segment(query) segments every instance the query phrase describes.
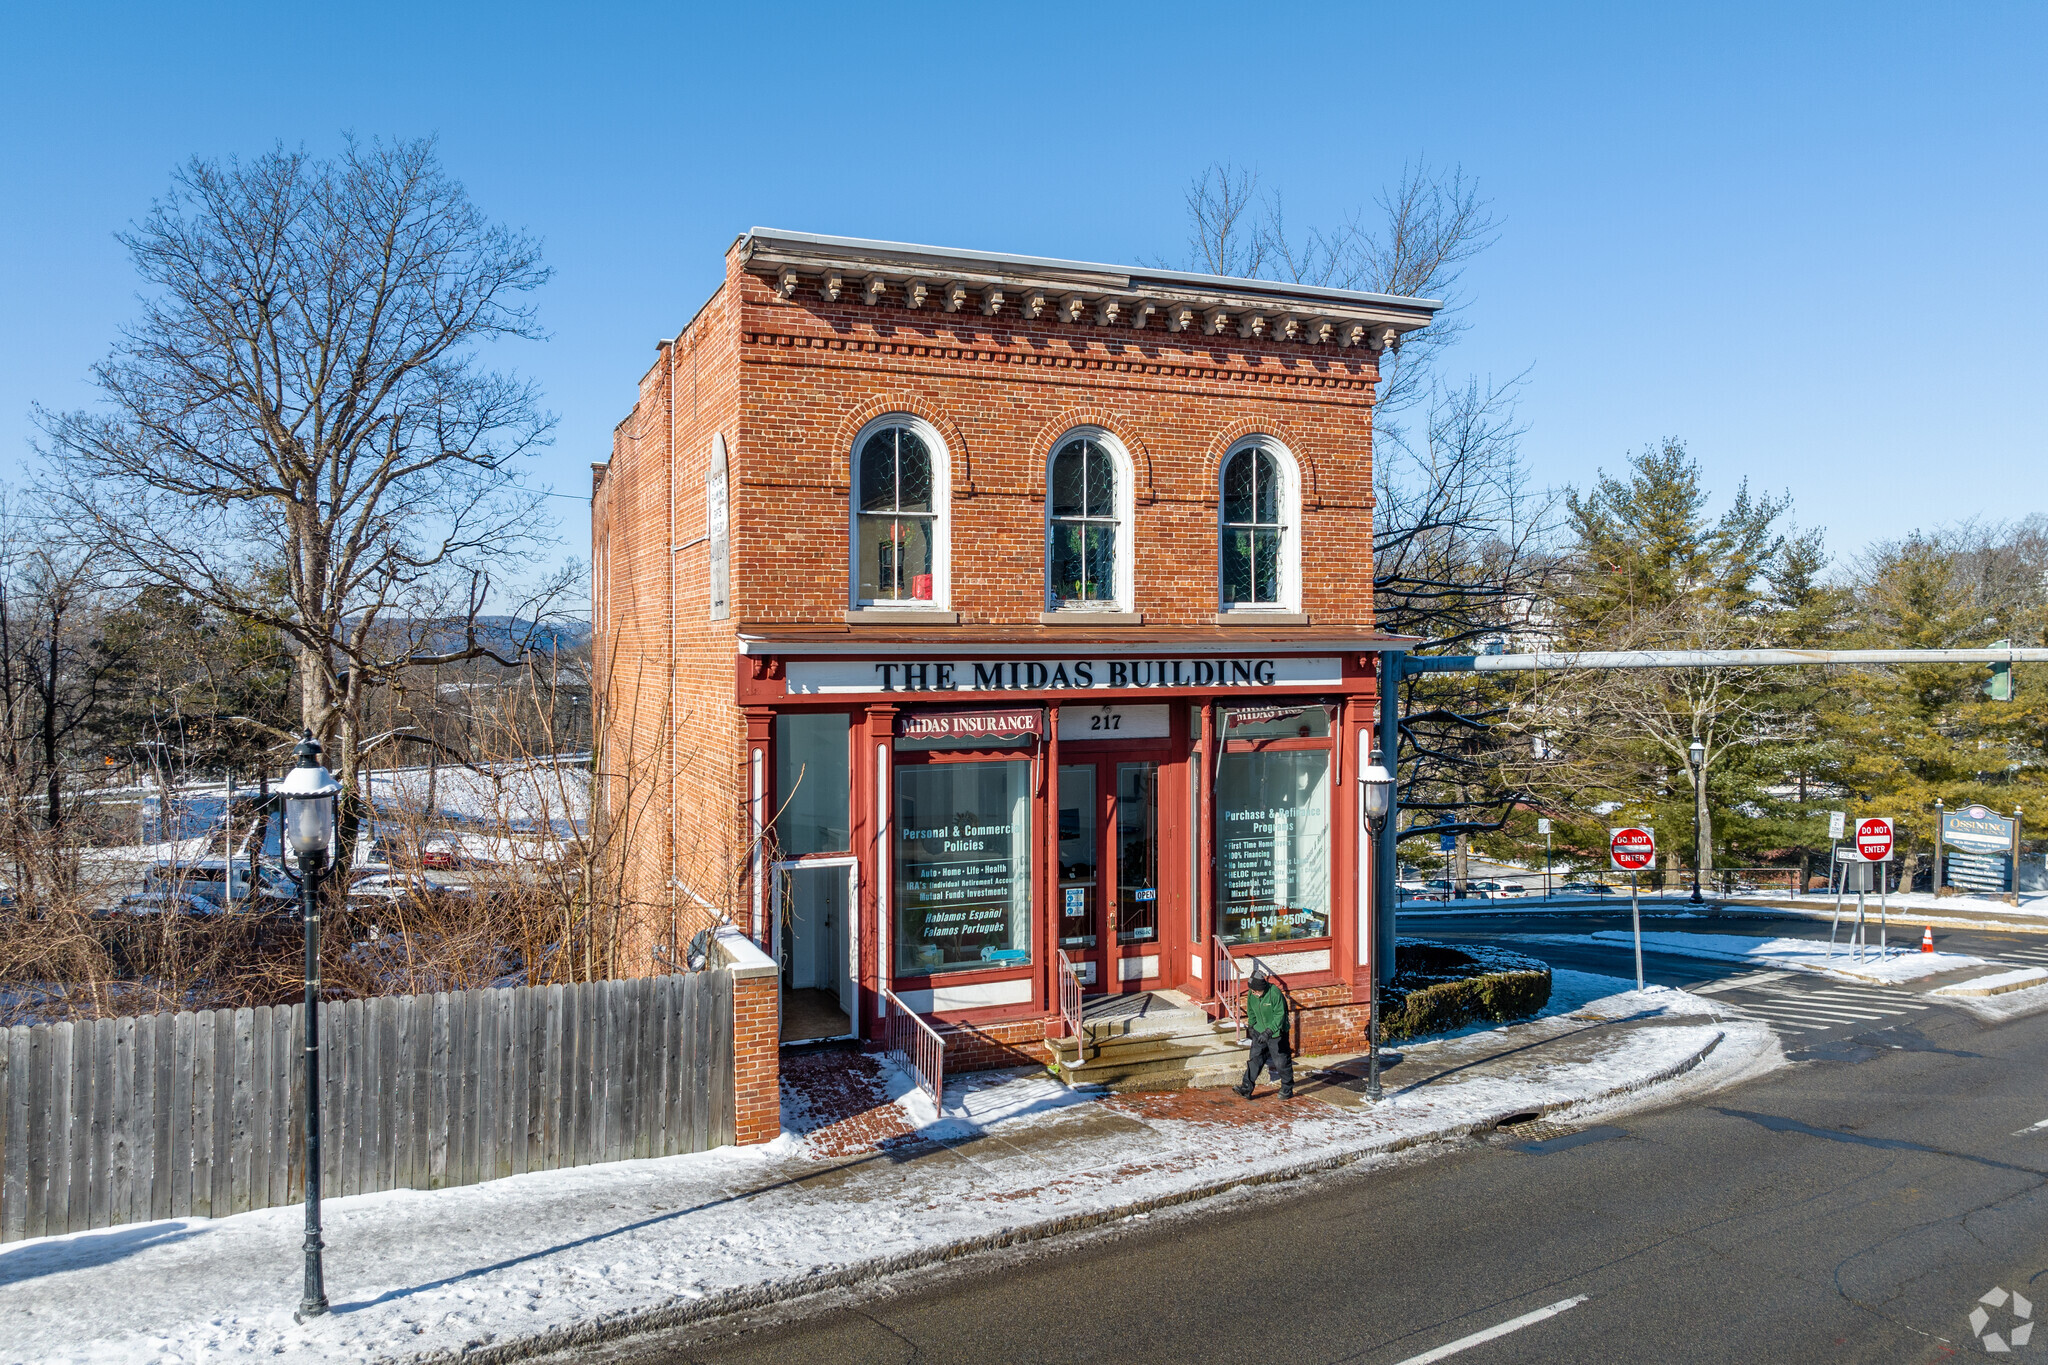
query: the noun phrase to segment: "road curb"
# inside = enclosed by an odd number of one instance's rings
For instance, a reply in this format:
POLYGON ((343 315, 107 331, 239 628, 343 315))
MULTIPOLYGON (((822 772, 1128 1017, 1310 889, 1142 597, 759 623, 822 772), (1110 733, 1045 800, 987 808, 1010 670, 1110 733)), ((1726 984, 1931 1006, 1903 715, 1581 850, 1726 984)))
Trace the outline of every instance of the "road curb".
MULTIPOLYGON (((1509 1110, 1485 1120, 1455 1124, 1299 1162, 1269 1171, 1211 1181, 1187 1189, 1130 1201, 1112 1207, 1029 1224, 777 1282, 737 1289, 695 1299, 677 1298, 655 1306, 559 1328, 509 1341, 388 1358, 409 1365, 500 1365, 763 1308, 984 1252, 1096 1228, 1140 1214, 1205 1200, 1233 1190, 1296 1180, 1424 1145, 1493 1130, 1502 1119, 1528 1110, 1509 1110)), ((1647 1076, 1620 1083, 1598 1093, 1539 1106, 1542 1115, 1609 1100, 1665 1084, 1693 1070, 1717 1048, 1727 1034, 1717 1029, 1712 1038, 1688 1057, 1647 1076)))

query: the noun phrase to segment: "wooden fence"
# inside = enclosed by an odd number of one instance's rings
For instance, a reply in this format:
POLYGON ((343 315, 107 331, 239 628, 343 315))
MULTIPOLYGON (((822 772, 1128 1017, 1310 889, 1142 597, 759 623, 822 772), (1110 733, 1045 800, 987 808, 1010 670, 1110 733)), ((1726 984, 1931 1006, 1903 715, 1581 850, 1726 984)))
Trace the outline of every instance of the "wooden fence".
MULTIPOLYGON (((729 970, 710 970, 687 975, 337 1002, 322 1005, 323 1194, 339 1196, 397 1188, 442 1189, 528 1172, 710 1149, 734 1140, 733 986, 729 970)), ((18 1026, 0 1031, 0 1242, 162 1218, 217 1217, 304 1199, 303 1005, 18 1026)))

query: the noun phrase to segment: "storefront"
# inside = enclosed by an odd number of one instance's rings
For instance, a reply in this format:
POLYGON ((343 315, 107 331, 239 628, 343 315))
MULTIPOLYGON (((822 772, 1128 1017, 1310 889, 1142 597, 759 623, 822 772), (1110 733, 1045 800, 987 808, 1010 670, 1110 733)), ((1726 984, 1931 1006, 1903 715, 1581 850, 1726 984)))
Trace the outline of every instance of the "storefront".
POLYGON ((838 633, 742 636, 737 690, 748 720, 752 811, 762 830, 756 935, 785 968, 785 1014, 805 1037, 872 1036, 888 990, 911 1010, 945 1024, 1028 1037, 1057 1006, 1056 973, 1069 964, 1090 993, 1168 990, 1211 1000, 1223 956, 1261 959, 1299 992, 1363 982, 1371 938, 1354 779, 1376 720, 1375 653, 1387 643, 1369 631, 1261 633, 1220 629, 1146 633, 1142 639, 1047 640, 1043 631, 993 638, 865 640, 838 633))

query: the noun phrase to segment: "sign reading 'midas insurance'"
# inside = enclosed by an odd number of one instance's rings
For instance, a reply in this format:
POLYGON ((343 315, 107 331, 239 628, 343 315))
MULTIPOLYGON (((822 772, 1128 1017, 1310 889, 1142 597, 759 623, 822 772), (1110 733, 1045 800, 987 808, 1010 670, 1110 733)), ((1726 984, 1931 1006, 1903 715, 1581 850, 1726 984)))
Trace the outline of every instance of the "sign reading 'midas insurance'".
POLYGON ((787 689, 790 695, 850 692, 895 692, 934 693, 1008 691, 1048 692, 1127 689, 1216 688, 1259 688, 1339 685, 1343 679, 1339 657, 1226 658, 1126 657, 1047 660, 838 660, 789 663, 786 667, 787 689))

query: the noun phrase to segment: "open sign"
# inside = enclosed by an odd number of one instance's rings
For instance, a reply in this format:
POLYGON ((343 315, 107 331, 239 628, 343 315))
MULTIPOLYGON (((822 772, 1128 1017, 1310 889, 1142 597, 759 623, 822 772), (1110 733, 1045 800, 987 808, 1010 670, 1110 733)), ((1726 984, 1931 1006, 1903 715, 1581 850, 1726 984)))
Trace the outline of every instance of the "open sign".
POLYGON ((1650 868, 1654 863, 1656 844, 1653 830, 1646 827, 1630 827, 1610 829, 1610 855, 1612 867, 1617 870, 1635 872, 1650 868))

